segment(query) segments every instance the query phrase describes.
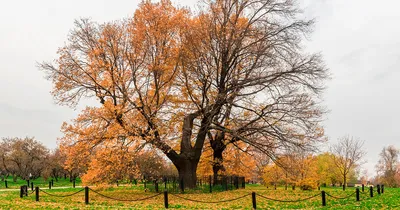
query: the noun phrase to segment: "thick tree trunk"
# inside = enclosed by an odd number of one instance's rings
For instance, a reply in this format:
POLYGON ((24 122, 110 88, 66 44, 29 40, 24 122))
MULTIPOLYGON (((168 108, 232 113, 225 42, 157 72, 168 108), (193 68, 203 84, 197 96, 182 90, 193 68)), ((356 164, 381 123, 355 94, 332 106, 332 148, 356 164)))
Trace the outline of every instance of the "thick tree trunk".
POLYGON ((219 171, 223 170, 223 153, 226 148, 226 145, 224 144, 225 134, 224 132, 218 132, 215 136, 215 138, 214 139, 210 139, 210 143, 213 150, 213 161, 212 165, 213 171, 214 181, 214 185, 216 185, 218 180, 218 175, 219 171))
POLYGON ((208 117, 204 117, 201 122, 201 125, 196 137, 195 143, 196 144, 192 145, 192 138, 193 120, 200 114, 198 113, 188 114, 184 119, 182 137, 181 143, 180 154, 178 154, 172 150, 168 150, 166 153, 167 157, 171 160, 176 167, 179 173, 179 181, 183 183, 184 188, 189 188, 191 189, 196 187, 197 175, 196 173, 198 164, 201 156, 205 138, 207 133, 210 121, 208 117))
POLYGON ((222 162, 223 164, 223 153, 226 147, 223 143, 223 142, 217 139, 213 141, 211 141, 211 146, 213 149, 213 161, 212 165, 213 173, 214 185, 216 185, 218 180, 218 172, 224 169, 222 162))
POLYGON ((178 166, 177 167, 179 175, 179 184, 183 184, 184 189, 185 188, 189 188, 191 189, 196 187, 197 179, 196 173, 197 169, 198 161, 195 160, 185 159, 182 158, 182 160, 180 160, 178 166))

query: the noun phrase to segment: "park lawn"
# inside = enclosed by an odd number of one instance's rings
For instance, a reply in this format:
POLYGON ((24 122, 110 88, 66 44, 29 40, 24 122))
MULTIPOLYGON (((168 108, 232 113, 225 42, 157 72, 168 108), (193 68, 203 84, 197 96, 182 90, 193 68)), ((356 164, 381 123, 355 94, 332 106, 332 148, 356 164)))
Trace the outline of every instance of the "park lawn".
MULTIPOLYGON (((199 203, 185 200, 169 194, 169 208, 174 209, 252 209, 251 192, 256 192, 257 205, 257 209, 395 209, 395 206, 400 204, 400 190, 386 188, 384 194, 378 195, 375 191, 372 199, 367 191, 360 194, 361 201, 357 202, 354 195, 345 199, 334 199, 328 196, 326 201, 327 203, 326 207, 322 207, 321 202, 321 192, 317 190, 310 191, 294 190, 285 190, 281 187, 276 190, 262 186, 254 185, 250 185, 243 189, 223 192, 207 193, 191 193, 177 194, 181 197, 209 202, 231 199, 247 195, 247 196, 241 199, 229 202, 216 204, 212 203, 199 203), (280 200, 296 200, 306 198, 315 195, 319 195, 309 200, 292 203, 286 203, 267 200, 257 195, 280 200)), ((40 192, 40 202, 36 202, 34 192, 27 197, 19 198, 19 191, 0 191, 0 209, 164 209, 164 199, 162 194, 149 200, 133 202, 117 201, 111 200, 100 196, 89 190, 90 205, 85 205, 84 200, 84 191, 69 197, 53 197, 40 192)), ((136 199, 154 195, 156 193, 147 192, 137 187, 130 187, 123 186, 106 189, 93 188, 106 196, 122 199, 136 199)), ((333 196, 342 197, 353 194, 356 188, 349 188, 344 192, 339 188, 322 188, 328 193, 333 196)), ((42 189, 47 192, 58 195, 67 195, 82 189, 77 188, 73 189, 42 189)))
MULTIPOLYGON (((10 176, 6 179, 7 181, 8 188, 13 189, 19 189, 21 185, 27 185, 27 181, 22 179, 18 178, 16 182, 13 181, 13 178, 14 177, 10 176)), ((69 178, 65 179, 63 178, 59 178, 57 182, 54 178, 53 181, 53 187, 72 187, 74 183, 70 182, 69 178)), ((30 182, 34 182, 34 186, 38 186, 42 188, 47 188, 49 187, 49 183, 52 179, 50 178, 46 180, 45 181, 42 177, 38 177, 40 178, 30 180, 30 182)), ((5 189, 5 182, 1 180, 0 185, 0 190, 5 189)), ((81 185, 81 181, 78 177, 75 182, 76 186, 77 186, 81 185)))

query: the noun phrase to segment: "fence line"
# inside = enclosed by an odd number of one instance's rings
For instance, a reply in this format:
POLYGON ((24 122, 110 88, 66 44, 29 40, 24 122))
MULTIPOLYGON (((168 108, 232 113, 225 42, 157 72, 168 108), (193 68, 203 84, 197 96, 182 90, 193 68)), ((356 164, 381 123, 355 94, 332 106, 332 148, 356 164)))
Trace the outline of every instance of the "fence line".
POLYGON ((224 200, 218 201, 204 201, 192 199, 183 197, 176 194, 169 194, 172 195, 181 199, 194 202, 203 203, 221 203, 233 201, 238 200, 240 199, 251 195, 251 193, 245 195, 241 196, 240 196, 236 198, 224 200))
MULTIPOLYGON (((322 190, 321 193, 316 194, 309 197, 303 198, 296 200, 282 200, 268 197, 254 192, 250 193, 234 198, 225 200, 213 201, 207 201, 188 198, 178 194, 172 193, 170 195, 179 199, 193 202, 211 204, 230 202, 245 198, 251 195, 252 201, 253 209, 256 209, 256 197, 257 195, 262 198, 265 199, 278 202, 294 203, 303 201, 310 200, 320 195, 321 195, 322 199, 322 206, 326 206, 326 195, 335 199, 345 199, 350 197, 356 195, 356 201, 359 202, 360 200, 360 191, 357 187, 355 192, 343 197, 334 196, 322 190)), ((148 200, 164 194, 164 204, 165 208, 168 208, 168 191, 166 190, 162 193, 158 193, 153 195, 142 198, 134 199, 127 199, 115 198, 101 193, 93 189, 86 187, 73 193, 65 195, 58 195, 46 192, 47 191, 42 190, 37 186, 34 191, 33 189, 29 194, 36 192, 36 201, 39 201, 39 193, 40 191, 50 196, 59 197, 67 197, 75 195, 85 190, 85 204, 89 204, 89 190, 100 196, 109 199, 119 201, 131 202, 148 200)), ((21 186, 20 191, 21 198, 28 195, 26 184, 25 186, 21 186)), ((364 200, 367 200, 373 197, 372 193, 369 198, 364 200)), ((399 206, 394 206, 390 208, 398 207, 399 206)), ((372 191, 373 189, 371 186, 370 190, 372 191)))
POLYGON ((335 199, 346 199, 356 194, 356 192, 353 193, 349 195, 344 197, 340 197, 334 196, 326 192, 325 193, 325 194, 335 199))
POLYGON ((303 199, 295 200, 281 200, 267 197, 257 193, 256 195, 257 195, 265 199, 279 202, 299 202, 307 200, 309 200, 316 197, 320 195, 320 193, 314 195, 303 199))
POLYGON ((65 195, 57 195, 50 193, 47 192, 43 190, 39 189, 39 191, 44 193, 50 196, 59 197, 69 197, 77 194, 85 190, 86 189, 82 189, 78 191, 71 194, 65 195))
POLYGON ((163 193, 160 193, 150 196, 142 198, 136 199, 124 199, 114 198, 103 194, 90 188, 89 188, 91 191, 103 197, 113 200, 122 201, 131 202, 147 200, 158 196, 162 194, 163 193))

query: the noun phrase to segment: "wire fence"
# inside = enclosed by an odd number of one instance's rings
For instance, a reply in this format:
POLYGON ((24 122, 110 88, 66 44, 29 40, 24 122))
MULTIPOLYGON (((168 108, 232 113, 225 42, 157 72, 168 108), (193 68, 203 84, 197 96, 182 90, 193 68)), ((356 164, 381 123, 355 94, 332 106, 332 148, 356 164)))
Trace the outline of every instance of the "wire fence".
MULTIPOLYGON (((28 194, 36 193, 36 201, 39 201, 40 193, 46 194, 47 196, 56 197, 68 197, 76 195, 84 191, 85 204, 89 204, 89 193, 90 191, 99 196, 108 199, 123 202, 135 202, 147 200, 152 199, 164 194, 164 205, 167 209, 169 205, 169 195, 175 198, 182 200, 198 203, 212 204, 216 204, 236 201, 251 196, 252 201, 253 209, 257 209, 257 197, 274 202, 291 203, 303 202, 321 196, 322 200, 322 206, 326 206, 327 201, 326 197, 329 197, 333 199, 338 200, 348 199, 355 196, 357 202, 360 201, 360 194, 362 193, 357 187, 354 193, 347 195, 342 197, 325 192, 324 190, 311 196, 294 200, 286 200, 269 197, 260 193, 253 192, 242 195, 234 198, 221 200, 216 200, 212 201, 208 200, 202 200, 189 198, 177 193, 170 193, 166 190, 162 193, 158 193, 148 196, 140 198, 132 199, 128 199, 113 197, 105 194, 89 187, 86 187, 75 192, 68 194, 63 194, 61 195, 42 190, 38 186, 28 194)), ((27 190, 28 190, 26 185, 20 187, 21 191, 21 198, 28 195, 27 190)), ((372 199, 374 190, 371 186, 370 189, 369 187, 370 193, 368 199, 363 196, 363 200, 372 199)), ((383 190, 381 191, 382 188, 377 188, 378 194, 383 194, 383 190)), ((366 196, 366 193, 362 194, 366 196)))

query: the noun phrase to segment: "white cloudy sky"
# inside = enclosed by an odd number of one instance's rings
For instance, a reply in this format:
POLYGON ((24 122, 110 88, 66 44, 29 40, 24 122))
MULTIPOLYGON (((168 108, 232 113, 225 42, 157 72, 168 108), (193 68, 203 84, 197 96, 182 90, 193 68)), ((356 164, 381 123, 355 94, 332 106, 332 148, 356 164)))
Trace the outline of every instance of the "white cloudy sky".
MULTIPOLYGON (((324 95, 325 104, 330 111, 324 124, 330 142, 335 142, 338 137, 348 134, 359 137, 365 141, 365 147, 368 153, 366 157, 368 162, 363 166, 372 174, 382 146, 393 145, 400 149, 400 132, 398 120, 400 116, 399 102, 400 80, 400 72, 397 68, 400 64, 400 15, 398 11, 400 0, 299 0, 307 15, 317 19, 315 31, 307 45, 310 50, 321 52, 332 74, 332 80, 327 83, 328 87, 324 95)), ((44 79, 44 75, 36 67, 36 62, 54 60, 57 48, 63 45, 75 19, 82 17, 90 17, 99 23, 131 16, 138 5, 138 0, 66 0, 62 1, 46 0, 14 0, 1 2, 0 13, 0 137, 17 136, 34 136, 49 147, 54 148, 56 144, 56 139, 62 135, 59 130, 62 122, 73 119, 79 111, 55 105, 50 94, 51 84, 44 79)), ((194 6, 196 1, 175 1, 181 5, 194 6)))

